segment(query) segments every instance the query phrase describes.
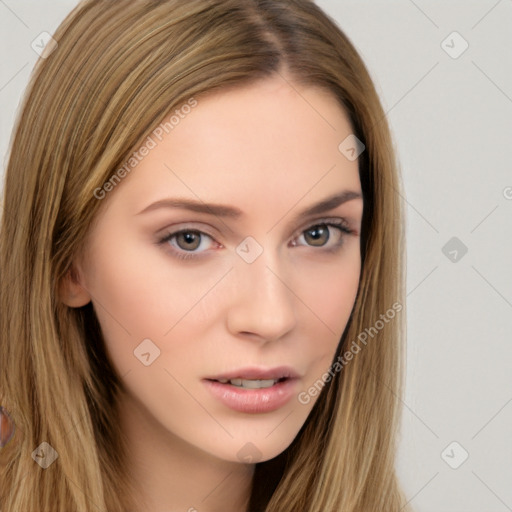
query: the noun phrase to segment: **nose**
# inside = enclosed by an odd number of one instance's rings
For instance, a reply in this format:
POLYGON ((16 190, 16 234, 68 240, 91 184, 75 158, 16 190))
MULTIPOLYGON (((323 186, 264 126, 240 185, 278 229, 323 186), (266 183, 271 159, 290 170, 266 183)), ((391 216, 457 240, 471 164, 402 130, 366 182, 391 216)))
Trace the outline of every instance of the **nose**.
POLYGON ((264 251, 253 263, 247 263, 241 259, 237 261, 233 270, 233 276, 234 288, 227 314, 227 328, 235 336, 243 335, 264 342, 278 340, 295 327, 297 321, 295 304, 297 300, 293 292, 293 286, 285 276, 274 258, 269 258, 269 251, 264 251))

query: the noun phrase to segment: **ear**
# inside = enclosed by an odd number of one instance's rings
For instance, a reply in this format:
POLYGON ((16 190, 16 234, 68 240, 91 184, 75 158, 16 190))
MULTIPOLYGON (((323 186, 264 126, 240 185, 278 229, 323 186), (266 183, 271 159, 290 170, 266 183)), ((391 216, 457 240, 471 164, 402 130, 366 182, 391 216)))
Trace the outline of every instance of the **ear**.
POLYGON ((59 299, 65 304, 70 307, 76 308, 81 307, 87 304, 91 301, 91 297, 89 293, 81 284, 79 274, 73 264, 64 276, 59 284, 59 299))

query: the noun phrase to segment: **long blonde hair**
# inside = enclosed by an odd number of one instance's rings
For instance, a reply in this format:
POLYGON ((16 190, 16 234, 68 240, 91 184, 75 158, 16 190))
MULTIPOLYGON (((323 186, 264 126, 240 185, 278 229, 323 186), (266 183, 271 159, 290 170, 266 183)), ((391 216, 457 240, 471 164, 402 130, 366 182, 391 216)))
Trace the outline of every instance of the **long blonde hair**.
POLYGON ((293 443, 275 459, 257 464, 249 512, 394 512, 407 509, 394 468, 403 381, 405 308, 401 308, 404 295, 403 220, 399 196, 402 187, 386 117, 366 67, 348 38, 318 6, 307 0, 83 0, 53 34, 58 46, 38 61, 20 111, 11 145, 5 180, 0 245, 0 357, 0 403, 11 415, 17 428, 14 437, 1 451, 0 505, 2 512, 126 512, 134 507, 115 400, 122 384, 108 357, 92 305, 71 309, 58 300, 59 282, 68 271, 104 201, 94 195, 168 113, 193 98, 281 73, 284 69, 299 84, 323 87, 337 97, 350 119, 354 133, 366 146, 358 161, 364 198, 363 226, 361 239, 362 271, 358 295, 336 355, 342 357, 351 342, 371 333, 360 353, 333 375, 293 443), (47 470, 34 463, 31 453, 45 440, 60 456, 47 470), (396 303, 394 318, 377 330, 376 321, 396 303))

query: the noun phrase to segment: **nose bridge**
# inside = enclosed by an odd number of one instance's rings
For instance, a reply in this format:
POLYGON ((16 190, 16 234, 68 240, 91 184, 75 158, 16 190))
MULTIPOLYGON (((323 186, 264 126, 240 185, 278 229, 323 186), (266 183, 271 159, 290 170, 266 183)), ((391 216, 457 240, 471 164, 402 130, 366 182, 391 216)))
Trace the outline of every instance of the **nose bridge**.
POLYGON ((236 292, 228 315, 230 328, 234 331, 256 334, 269 340, 279 338, 292 329, 296 322, 295 299, 286 278, 285 262, 279 259, 279 254, 269 247, 264 248, 260 246, 257 256, 254 251, 249 259, 245 255, 258 249, 248 241, 248 246, 240 245, 237 251, 240 256, 235 265, 236 292), (246 253, 240 253, 240 248, 246 249, 246 253))

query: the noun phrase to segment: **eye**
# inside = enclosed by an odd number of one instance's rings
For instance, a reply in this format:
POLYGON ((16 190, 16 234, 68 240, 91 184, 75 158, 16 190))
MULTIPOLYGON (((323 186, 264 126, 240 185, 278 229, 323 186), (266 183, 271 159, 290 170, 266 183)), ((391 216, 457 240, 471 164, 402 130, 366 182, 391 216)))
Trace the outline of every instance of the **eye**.
POLYGON ((213 241, 213 238, 207 234, 198 230, 186 229, 166 235, 158 242, 159 246, 167 243, 171 246, 176 257, 183 259, 199 256, 198 255, 208 249, 208 247, 204 247, 207 240, 213 241), (205 250, 198 251, 199 248, 203 248, 205 250))
POLYGON ((179 248, 186 250, 195 250, 200 246, 202 234, 196 231, 184 231, 175 235, 176 242, 179 248))
MULTIPOLYGON (((313 247, 326 247, 329 241, 335 240, 333 241, 335 242, 329 245, 336 247, 342 246, 345 236, 351 234, 352 232, 345 222, 341 219, 334 219, 332 220, 324 220, 313 225, 303 231, 298 238, 300 240, 304 240, 306 245, 313 247), (334 236, 332 233, 334 230, 334 236)), ((294 246, 298 245, 295 241, 291 244, 294 246)))
MULTIPOLYGON (((306 229, 296 233, 291 242, 291 246, 297 246, 304 245, 319 248, 325 251, 334 251, 342 246, 346 236, 353 233, 344 219, 336 218, 334 219, 322 219, 306 229)), ((169 245, 172 255, 180 259, 199 258, 210 249, 216 245, 217 247, 222 246, 212 238, 213 237, 199 230, 187 228, 167 234, 157 241, 157 245, 169 245)))

